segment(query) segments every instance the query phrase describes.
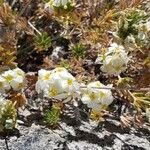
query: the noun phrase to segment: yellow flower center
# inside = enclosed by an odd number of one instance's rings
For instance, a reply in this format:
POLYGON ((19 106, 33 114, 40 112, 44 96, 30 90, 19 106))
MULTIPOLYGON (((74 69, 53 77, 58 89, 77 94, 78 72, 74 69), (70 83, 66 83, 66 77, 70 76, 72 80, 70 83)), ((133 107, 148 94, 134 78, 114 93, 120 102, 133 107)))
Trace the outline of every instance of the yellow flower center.
POLYGON ((4 78, 9 82, 13 80, 13 76, 12 75, 8 75, 4 78))
POLYGON ((93 92, 89 94, 89 96, 92 101, 96 99, 96 94, 93 92))
POLYGON ((50 74, 46 74, 43 78, 43 80, 47 80, 46 81, 50 79, 50 74))
POLYGON ((51 87, 49 90, 49 95, 52 97, 56 96, 58 93, 57 89, 55 87, 51 87))
POLYGON ((73 80, 72 79, 68 79, 67 83, 68 81, 68 85, 72 85, 73 84, 73 80))
POLYGON ((102 113, 101 112, 94 109, 92 109, 92 111, 90 115, 90 118, 94 120, 95 121, 99 121, 101 119, 102 115, 102 113))

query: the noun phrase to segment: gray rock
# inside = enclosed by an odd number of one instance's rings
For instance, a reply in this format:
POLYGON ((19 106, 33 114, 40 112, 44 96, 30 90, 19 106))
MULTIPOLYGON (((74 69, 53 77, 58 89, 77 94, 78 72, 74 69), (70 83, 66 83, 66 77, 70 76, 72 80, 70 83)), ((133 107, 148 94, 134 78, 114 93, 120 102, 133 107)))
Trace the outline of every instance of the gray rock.
MULTIPOLYGON (((43 126, 32 124, 32 126, 31 127, 27 127, 21 126, 18 127, 21 135, 19 138, 15 137, 16 136, 12 137, 8 140, 8 145, 10 150, 150 150, 150 129, 144 129, 137 131, 134 127, 128 129, 130 130, 125 130, 120 127, 118 127, 115 125, 111 124, 111 122, 102 123, 102 128, 101 126, 97 127, 97 123, 90 121, 89 123, 87 122, 81 122, 81 126, 71 126, 66 124, 68 123, 61 122, 60 125, 59 129, 52 130, 47 128, 43 126)), ((0 150, 6 150, 6 146, 4 140, 0 140, 0 150)))

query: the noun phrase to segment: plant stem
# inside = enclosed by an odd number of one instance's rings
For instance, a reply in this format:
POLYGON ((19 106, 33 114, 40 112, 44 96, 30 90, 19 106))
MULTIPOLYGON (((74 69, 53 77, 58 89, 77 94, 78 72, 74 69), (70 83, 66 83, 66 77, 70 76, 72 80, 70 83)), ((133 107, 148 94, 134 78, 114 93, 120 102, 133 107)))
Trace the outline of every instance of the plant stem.
MULTIPOLYGON (((123 90, 127 90, 140 91, 150 91, 150 88, 138 88, 140 89, 134 88, 125 88, 111 87, 92 87, 90 88, 96 89, 100 89, 113 90, 121 90, 119 91, 123 90)), ((86 86, 80 86, 80 88, 85 89, 88 87, 86 86)))

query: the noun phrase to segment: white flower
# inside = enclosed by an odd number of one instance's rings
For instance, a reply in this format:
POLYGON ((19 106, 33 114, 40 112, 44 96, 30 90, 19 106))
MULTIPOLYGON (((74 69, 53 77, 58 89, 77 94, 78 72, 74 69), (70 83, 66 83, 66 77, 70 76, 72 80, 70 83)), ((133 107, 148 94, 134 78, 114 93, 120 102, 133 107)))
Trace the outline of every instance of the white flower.
POLYGON ((146 108, 146 116, 148 120, 149 124, 150 122, 150 108, 146 108))
POLYGON ((108 50, 105 54, 101 55, 99 55, 96 61, 96 63, 98 63, 102 64, 101 70, 107 74, 110 75, 116 75, 116 76, 120 74, 120 73, 126 69, 127 65, 127 64, 129 60, 127 53, 124 48, 123 46, 118 45, 115 43, 113 43, 108 49, 108 50))
POLYGON ((10 83, 14 80, 15 76, 15 72, 11 71, 13 70, 7 70, 9 71, 5 71, 2 75, 2 77, 4 77, 8 83, 10 83))
POLYGON ((19 68, 16 68, 12 70, 17 74, 17 76, 25 77, 25 72, 19 68))
POLYGON ((54 80, 48 85, 48 89, 47 87, 44 91, 46 97, 59 99, 63 99, 67 98, 68 95, 67 94, 64 90, 62 86, 62 82, 59 78, 59 80, 54 80))
POLYGON ((79 91, 79 85, 75 78, 75 77, 72 76, 66 69, 62 67, 59 67, 55 69, 54 68, 53 73, 54 71, 53 76, 55 76, 56 79, 57 75, 59 76, 62 82, 63 89, 67 92, 69 93, 67 94, 71 94, 77 91, 79 91))
POLYGON ((51 76, 51 71, 46 70, 42 69, 38 71, 38 80, 36 84, 35 88, 38 93, 40 93, 45 89, 48 87, 48 82, 50 82, 51 76))
POLYGON ((13 89, 13 90, 17 91, 23 89, 24 87, 24 83, 25 81, 23 77, 19 76, 15 77, 17 78, 13 78, 15 79, 11 81, 10 84, 13 89))
POLYGON ((102 106, 107 106, 111 104, 113 100, 113 97, 111 92, 110 89, 104 89, 106 88, 110 88, 110 86, 106 86, 101 83, 98 81, 94 82, 93 82, 87 85, 87 89, 83 95, 81 99, 81 100, 85 105, 86 103, 88 107, 93 109, 99 111, 104 107, 102 106))
POLYGON ((12 88, 12 89, 16 91, 20 90, 24 88, 25 80, 25 74, 21 69, 17 68, 16 69, 5 71, 4 74, 3 72, 1 76, 6 80, 7 84, 9 84, 12 88))
MULTIPOLYGON (((108 47, 108 54, 111 53, 116 53, 121 51, 125 51, 125 48, 121 45, 116 44, 118 43, 113 43, 109 46, 111 47, 108 47)), ((107 53, 106 52, 106 54, 107 54, 107 53)))
POLYGON ((38 79, 41 80, 46 81, 50 80, 50 78, 51 72, 43 69, 42 69, 38 71, 38 79))
POLYGON ((65 68, 61 67, 56 67, 58 68, 51 70, 53 71, 40 70, 38 74, 39 75, 38 80, 36 84, 36 91, 39 93, 43 92, 43 93, 46 97, 60 99, 65 99, 69 97, 72 97, 76 95, 77 91, 79 91, 79 85, 76 80, 65 68))

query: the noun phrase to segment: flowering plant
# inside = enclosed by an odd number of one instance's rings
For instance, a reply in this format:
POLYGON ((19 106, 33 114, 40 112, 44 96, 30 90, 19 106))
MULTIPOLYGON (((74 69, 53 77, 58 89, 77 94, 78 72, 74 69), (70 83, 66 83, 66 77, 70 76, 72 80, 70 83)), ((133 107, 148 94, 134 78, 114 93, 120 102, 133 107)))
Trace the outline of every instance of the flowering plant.
POLYGON ((4 130, 5 129, 13 129, 15 127, 16 123, 16 121, 17 113, 13 103, 11 101, 4 99, 1 95, 0 100, 0 132, 4 130))
POLYGON ((36 84, 36 91, 39 93, 43 93, 45 97, 60 99, 65 99, 69 97, 74 97, 76 92, 79 91, 79 85, 75 78, 64 68, 63 67, 59 67, 51 71, 42 70, 44 69, 39 70, 38 75, 39 75, 38 80, 36 84))
POLYGON ((82 96, 81 100, 85 105, 86 103, 88 107, 94 109, 92 110, 100 111, 105 108, 112 103, 113 99, 113 98, 112 94, 110 90, 104 88, 112 87, 111 86, 111 85, 106 86, 99 82, 100 81, 94 81, 96 82, 92 82, 87 85, 87 89, 84 92, 82 96), (101 89, 102 87, 103 89, 101 89))
POLYGON ((4 72, 0 75, 0 92, 3 93, 4 93, 9 90, 12 89, 15 91, 19 91, 23 89, 25 86, 25 74, 21 69, 17 68, 16 68, 12 70, 8 70, 4 72))
POLYGON ((129 59, 128 55, 123 46, 119 45, 115 43, 112 43, 108 49, 106 49, 107 51, 97 57, 99 58, 96 59, 96 63, 101 64, 102 64, 101 70, 107 74, 110 75, 118 75, 127 68, 127 65, 129 61, 129 59))

